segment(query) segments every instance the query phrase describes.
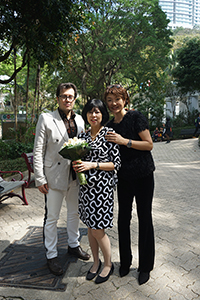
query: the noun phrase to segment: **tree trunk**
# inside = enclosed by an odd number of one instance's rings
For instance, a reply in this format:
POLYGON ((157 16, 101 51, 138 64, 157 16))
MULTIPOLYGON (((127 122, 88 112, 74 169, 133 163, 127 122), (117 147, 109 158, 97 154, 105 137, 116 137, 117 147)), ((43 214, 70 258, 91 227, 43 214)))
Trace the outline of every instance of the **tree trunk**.
POLYGON ((86 84, 87 72, 84 72, 84 73, 82 77, 82 95, 83 105, 85 105, 85 101, 86 102, 85 100, 87 99, 87 94, 86 90, 87 92, 86 84))
POLYGON ((40 65, 38 66, 39 68, 38 81, 37 96, 37 113, 36 111, 37 118, 38 120, 39 112, 39 106, 40 102, 39 104, 40 96, 39 98, 40 94, 40 84, 41 80, 40 73, 40 65))
POLYGON ((32 116, 31 123, 33 124, 35 117, 35 109, 36 97, 39 84, 40 70, 40 65, 38 65, 36 79, 35 89, 34 94, 34 98, 32 112, 32 116))
POLYGON ((25 101, 26 105, 26 123, 27 125, 28 117, 28 99, 29 85, 30 69, 30 55, 28 54, 27 70, 27 77, 26 92, 26 97, 25 101))
MULTIPOLYGON (((15 119, 15 129, 16 131, 18 126, 17 119, 17 78, 16 80, 17 76, 15 76, 14 81, 14 99, 13 104, 15 119)), ((16 70, 16 48, 14 48, 14 73, 16 70)))

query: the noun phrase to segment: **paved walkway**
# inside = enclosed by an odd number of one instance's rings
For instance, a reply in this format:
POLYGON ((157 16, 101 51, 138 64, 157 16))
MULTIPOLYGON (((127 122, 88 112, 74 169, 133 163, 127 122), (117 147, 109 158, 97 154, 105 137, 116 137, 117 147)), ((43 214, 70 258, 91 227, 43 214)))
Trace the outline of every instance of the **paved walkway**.
MULTIPOLYGON (((147 284, 139 286, 137 282, 137 218, 134 207, 132 221, 132 249, 134 257, 131 271, 127 277, 120 278, 118 274, 119 262, 117 235, 117 201, 115 201, 115 216, 113 229, 108 231, 112 245, 112 257, 115 267, 114 273, 106 283, 99 285, 85 280, 85 275, 92 262, 83 262, 71 263, 63 281, 68 284, 65 292, 57 292, 28 289, 0 287, 0 300, 6 299, 13 300, 51 300, 55 299, 62 300, 108 300, 112 299, 119 300, 141 300, 145 299, 166 300, 200 299, 200 189, 199 185, 200 179, 200 150, 197 139, 174 141, 168 144, 160 142, 154 144, 153 154, 156 165, 155 180, 156 178, 155 194, 153 206, 153 214, 156 244, 156 254, 155 267, 147 284)), ((0 228, 1 232, 0 243, 0 259, 4 255, 2 251, 15 240, 19 240, 26 233, 29 226, 42 226, 43 216, 43 200, 37 189, 31 188, 26 191, 29 206, 22 206, 20 201, 16 198, 10 199, 0 205, 0 228)), ((66 226, 66 207, 63 206, 58 226, 66 226)), ((87 238, 85 235, 81 241, 83 248, 89 250, 87 238)))

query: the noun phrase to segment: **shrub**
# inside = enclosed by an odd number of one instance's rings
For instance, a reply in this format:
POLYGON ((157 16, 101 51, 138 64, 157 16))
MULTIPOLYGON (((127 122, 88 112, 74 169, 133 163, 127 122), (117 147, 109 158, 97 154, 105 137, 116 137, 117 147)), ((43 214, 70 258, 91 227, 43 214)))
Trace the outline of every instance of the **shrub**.
POLYGON ((29 143, 34 143, 35 133, 35 129, 36 125, 34 122, 32 125, 32 123, 28 121, 22 124, 18 124, 18 128, 17 130, 14 128, 9 128, 10 134, 14 137, 17 142, 19 142, 23 143, 25 141, 29 143))
MULTIPOLYGON (((20 157, 21 158, 14 159, 10 160, 12 159, 4 160, 0 161, 0 170, 5 171, 12 171, 17 170, 21 172, 23 172, 27 170, 27 166, 25 162, 24 158, 20 157)), ((3 175, 3 177, 11 176, 11 174, 7 174, 9 175, 3 175)))
POLYGON ((28 153, 33 151, 33 147, 34 143, 32 142, 24 143, 13 141, 6 141, 0 140, 0 160, 13 159, 21 157, 21 154, 24 152, 28 153))

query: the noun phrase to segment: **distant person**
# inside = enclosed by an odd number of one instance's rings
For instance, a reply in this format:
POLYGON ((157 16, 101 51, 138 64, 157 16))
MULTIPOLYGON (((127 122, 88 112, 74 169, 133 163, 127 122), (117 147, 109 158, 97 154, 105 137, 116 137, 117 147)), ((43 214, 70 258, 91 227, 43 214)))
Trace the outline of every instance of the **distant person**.
POLYGON ((153 133, 153 138, 156 143, 159 136, 159 131, 157 126, 153 133))
POLYGON ((165 123, 163 123, 162 127, 163 125, 162 130, 160 130, 162 135, 161 138, 162 142, 164 140, 166 132, 165 123))
POLYGON ((193 134, 194 139, 196 136, 196 134, 198 130, 200 127, 200 112, 199 114, 196 121, 195 126, 195 130, 193 134))
POLYGON ((158 135, 161 139, 162 142, 163 129, 163 127, 160 127, 159 131, 159 135, 158 135))
POLYGON ((165 143, 170 143, 170 130, 171 126, 170 119, 169 117, 166 118, 166 122, 165 126, 166 130, 165 135, 167 139, 167 142, 165 143))
POLYGON ((79 187, 76 178, 76 174, 72 172, 72 168, 69 160, 65 159, 58 153, 65 142, 81 133, 84 129, 84 122, 81 116, 74 113, 73 109, 77 95, 77 87, 72 83, 60 83, 57 88, 56 95, 58 105, 58 109, 49 113, 42 113, 39 118, 36 129, 34 149, 34 170, 36 185, 41 193, 45 195, 45 212, 43 234, 44 240, 44 244, 46 251, 47 264, 51 272, 56 275, 63 275, 63 269, 58 259, 57 243, 58 239, 57 232, 57 224, 63 200, 66 199, 67 212, 68 252, 83 260, 89 260, 90 255, 81 249, 79 242, 79 235, 78 197, 79 187))

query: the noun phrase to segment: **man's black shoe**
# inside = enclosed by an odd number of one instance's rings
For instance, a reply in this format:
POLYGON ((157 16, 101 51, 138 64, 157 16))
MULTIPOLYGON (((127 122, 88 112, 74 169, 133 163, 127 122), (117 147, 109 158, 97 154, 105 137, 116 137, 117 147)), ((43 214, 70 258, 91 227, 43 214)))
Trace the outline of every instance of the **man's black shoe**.
POLYGON ((49 259, 47 259, 47 264, 49 269, 53 274, 58 276, 63 274, 64 271, 63 270, 60 264, 59 263, 58 259, 56 256, 55 258, 49 259))
POLYGON ((72 249, 69 245, 68 248, 68 253, 73 255, 83 260, 88 260, 90 259, 90 255, 84 251, 83 250, 80 246, 73 248, 72 249))

